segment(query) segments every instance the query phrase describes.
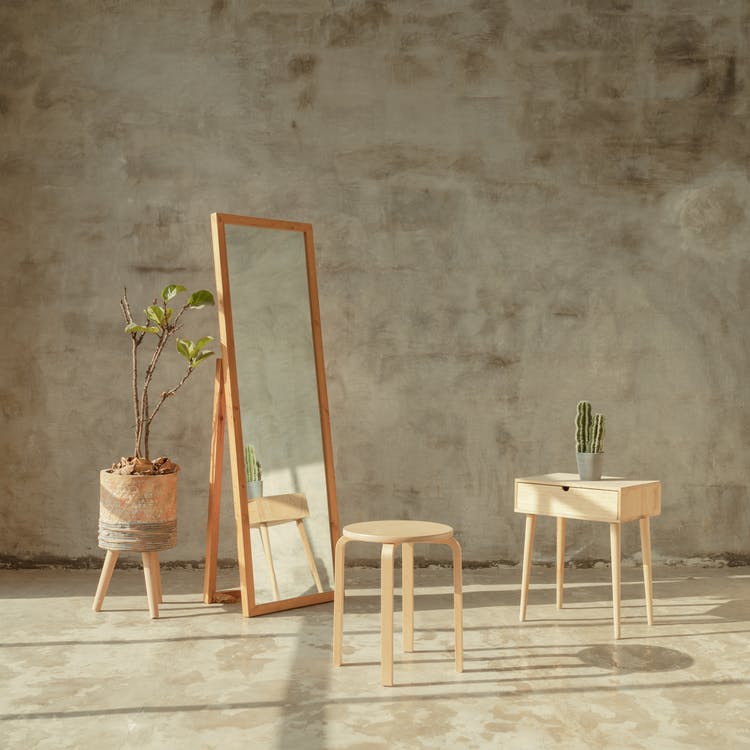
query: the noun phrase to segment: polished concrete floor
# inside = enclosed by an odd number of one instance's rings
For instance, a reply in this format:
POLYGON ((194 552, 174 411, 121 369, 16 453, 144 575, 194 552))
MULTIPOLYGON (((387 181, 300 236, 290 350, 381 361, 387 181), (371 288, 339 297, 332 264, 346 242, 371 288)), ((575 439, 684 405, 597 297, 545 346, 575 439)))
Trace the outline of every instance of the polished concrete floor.
MULTIPOLYGON (((149 620, 141 572, 117 569, 102 613, 90 611, 97 571, 0 571, 0 748, 194 748, 355 749, 396 748, 576 748, 738 749, 750 747, 750 568, 662 568, 655 569, 656 626, 646 626, 639 568, 623 570, 623 639, 612 641, 609 569, 568 570, 565 609, 555 610, 553 570, 535 567, 527 623, 518 623, 518 568, 465 570, 465 673, 454 673, 449 568, 417 569, 416 654, 401 654, 397 611, 395 687, 379 686, 378 570, 353 568, 348 574, 344 667, 331 668, 332 604, 247 620, 240 616, 238 605, 201 605, 202 570, 164 570, 165 601, 160 620, 149 620)), ((223 585, 234 585, 230 570, 223 585)))

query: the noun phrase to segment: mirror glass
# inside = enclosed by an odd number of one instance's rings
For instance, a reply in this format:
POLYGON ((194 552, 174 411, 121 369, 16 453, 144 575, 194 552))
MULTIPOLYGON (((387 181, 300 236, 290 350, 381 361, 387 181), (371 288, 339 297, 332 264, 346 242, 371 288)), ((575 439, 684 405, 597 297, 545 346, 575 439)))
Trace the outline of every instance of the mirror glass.
POLYGON ((254 584, 256 603, 283 600, 333 589, 333 568, 329 511, 306 257, 305 233, 301 231, 224 223, 225 237, 243 451, 245 459, 254 584))

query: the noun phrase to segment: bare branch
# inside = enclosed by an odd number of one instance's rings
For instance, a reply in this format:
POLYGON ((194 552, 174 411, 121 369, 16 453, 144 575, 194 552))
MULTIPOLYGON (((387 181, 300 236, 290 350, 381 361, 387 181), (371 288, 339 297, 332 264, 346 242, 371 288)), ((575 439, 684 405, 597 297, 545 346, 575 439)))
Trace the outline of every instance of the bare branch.
POLYGON ((160 400, 152 413, 148 418, 147 422, 149 425, 158 412, 165 400, 175 394, 185 382, 192 373, 194 368, 188 367, 187 371, 175 387, 167 391, 162 392, 160 400))

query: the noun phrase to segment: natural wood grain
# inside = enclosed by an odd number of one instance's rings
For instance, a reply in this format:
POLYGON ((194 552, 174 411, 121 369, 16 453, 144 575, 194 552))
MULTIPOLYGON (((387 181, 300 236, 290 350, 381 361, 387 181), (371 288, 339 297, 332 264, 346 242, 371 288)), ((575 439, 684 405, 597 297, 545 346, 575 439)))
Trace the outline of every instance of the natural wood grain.
POLYGON ((119 554, 117 550, 107 550, 104 562, 100 576, 93 604, 93 611, 97 612, 101 611, 103 604, 119 554))
POLYGON ((462 553, 460 545, 454 537, 446 543, 452 548, 454 603, 454 628, 455 650, 455 668, 458 673, 463 672, 463 609, 462 586, 462 553))
MULTIPOLYGON (((427 524, 423 522, 413 522, 415 531, 423 533, 428 526, 430 532, 436 531, 435 526, 450 530, 451 537, 440 536, 433 538, 403 541, 402 558, 403 648, 405 652, 413 651, 414 629, 414 590, 413 567, 414 555, 413 546, 416 541, 448 545, 452 548, 453 570, 455 661, 457 672, 463 671, 463 610, 462 587, 462 557, 460 544, 452 535, 452 528, 439 524, 427 524)), ((389 686, 393 684, 393 564, 394 552, 400 542, 387 542, 382 544, 381 555, 381 677, 383 685, 389 686)), ((352 541, 363 541, 358 537, 349 537, 347 531, 352 527, 346 526, 335 548, 335 582, 333 648, 333 662, 335 666, 341 665, 343 630, 345 545, 352 541)), ((380 543, 380 539, 392 536, 403 537, 404 526, 396 527, 394 521, 356 523, 357 533, 367 536, 366 541, 380 543)))
POLYGON ((280 600, 280 594, 274 566, 273 561, 268 526, 264 523, 259 523, 258 528, 260 533, 262 545, 267 564, 272 585, 274 602, 280 600))
POLYGON ((653 615, 653 592, 652 573, 651 550, 650 527, 650 519, 646 517, 640 519, 640 531, 642 555, 644 585, 648 625, 653 625, 654 620, 653 615))
POLYGON ((207 523, 203 601, 208 604, 215 601, 219 535, 225 424, 225 409, 223 384, 224 380, 223 363, 221 358, 216 359, 213 399, 212 434, 210 454, 208 519, 207 523))
POLYGON ((561 485, 522 483, 516 483, 515 508, 516 512, 537 515, 563 516, 569 518, 610 522, 618 519, 618 491, 561 485))
POLYGON ((563 609, 563 591, 564 575, 566 519, 559 516, 556 520, 556 605, 557 609, 563 609))
POLYGON ((217 294, 217 302, 224 375, 224 388, 230 455, 240 586, 242 594, 242 611, 244 616, 250 616, 255 602, 249 522, 248 517, 246 480, 244 466, 244 454, 234 337, 224 221, 219 214, 212 214, 211 219, 217 294))
POLYGON ((311 546, 305 530, 303 519, 298 519, 296 523, 298 531, 300 536, 311 573, 318 592, 323 592, 323 587, 319 575, 311 546))
POLYGON ((381 681, 384 686, 393 686, 393 625, 394 603, 394 553, 396 545, 392 544, 383 544, 381 552, 381 681))
POLYGON ((611 565, 613 600, 614 635, 615 639, 620 639, 621 599, 621 525, 618 523, 611 523, 610 528, 611 565))
POLYGON ((151 618, 155 619, 159 617, 159 612, 156 583, 154 579, 153 560, 151 553, 147 552, 143 552, 141 556, 143 565, 149 609, 151 618))
POLYGON ((160 563, 158 551, 151 551, 152 563, 152 572, 154 577, 154 581, 156 589, 156 596, 157 600, 160 604, 163 603, 163 596, 160 563))
MULTIPOLYGON (((331 556, 339 533, 339 520, 335 481, 329 410, 325 373, 312 228, 311 224, 220 213, 213 213, 211 217, 220 334, 224 367, 223 381, 231 465, 242 607, 243 616, 253 616, 331 600, 334 592, 325 592, 266 603, 260 605, 255 602, 246 482, 244 468, 244 455, 232 314, 231 298, 227 259, 225 226, 229 224, 301 232, 304 238, 312 334, 328 504, 331 556)), ((214 586, 204 584, 204 599, 216 600, 223 592, 215 592, 215 571, 214 586)))
POLYGON ((261 524, 272 525, 299 520, 310 516, 306 495, 300 493, 293 493, 270 496, 265 496, 251 499, 248 504, 248 517, 251 528, 261 524))
POLYGON ((384 520, 355 523, 345 526, 342 533, 348 538, 360 541, 384 544, 386 543, 399 544, 405 541, 416 543, 451 538, 454 530, 448 525, 439 523, 407 520, 384 520))
POLYGON ((342 661, 343 617, 345 593, 345 548, 349 540, 342 536, 338 541, 335 548, 335 558, 334 581, 335 588, 334 595, 334 621, 333 644, 333 662, 334 666, 340 666, 342 661))
POLYGON ((532 515, 526 515, 522 575, 521 598, 519 618, 521 622, 525 621, 526 617, 531 568, 536 521, 536 516, 532 515))
POLYGON ((404 652, 413 652, 414 648, 414 543, 404 542, 401 547, 402 553, 402 646, 404 652))
MULTIPOLYGON (((557 530, 556 566, 557 570, 557 606, 561 609, 563 602, 565 524, 567 518, 608 522, 610 526, 610 540, 612 551, 613 597, 613 614, 615 637, 620 635, 620 593, 621 523, 638 519, 641 527, 641 542, 644 565, 644 581, 648 623, 653 624, 653 607, 650 532, 650 516, 661 514, 661 482, 653 480, 632 480, 615 478, 593 481, 579 481, 577 475, 557 473, 516 479, 514 505, 515 511, 527 513, 523 576, 521 590, 521 620, 525 620, 528 597, 529 567, 530 562, 527 558, 529 543, 529 515, 548 515, 556 518, 557 530)), ((531 533, 533 546, 533 527, 531 533)))

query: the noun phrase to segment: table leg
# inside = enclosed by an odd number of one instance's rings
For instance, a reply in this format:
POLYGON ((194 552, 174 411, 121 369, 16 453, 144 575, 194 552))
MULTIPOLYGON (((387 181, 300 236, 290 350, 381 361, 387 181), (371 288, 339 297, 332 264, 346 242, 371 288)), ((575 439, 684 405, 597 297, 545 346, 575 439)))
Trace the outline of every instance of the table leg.
POLYGON ((281 598, 278 585, 272 556, 268 526, 266 523, 260 523, 258 526, 261 538, 261 540, 267 563, 271 580, 274 600, 277 601, 281 598))
POLYGON ((653 625, 653 601, 652 578, 651 544, 650 535, 650 517, 640 518, 640 530, 642 554, 643 572, 645 591, 647 618, 648 625, 653 625))
POLYGON ((611 558, 611 565, 613 600, 614 634, 615 640, 620 638, 621 584, 621 525, 618 523, 610 523, 610 530, 611 558))
POLYGON ((557 535, 556 562, 556 605, 557 609, 563 609, 563 587, 564 571, 566 519, 562 517, 557 517, 556 521, 557 535))
POLYGON ((536 520, 536 515, 526 515, 525 536, 523 558, 523 565, 520 610, 520 621, 525 621, 526 614, 531 567, 536 520))
POLYGON ((393 686, 393 622, 394 600, 394 558, 395 544, 383 544, 381 555, 381 677, 383 686, 393 686))
POLYGON ((403 652, 414 652, 414 543, 402 543, 402 550, 402 632, 403 652))
POLYGON ((334 666, 341 666, 342 660, 343 618, 345 591, 345 549, 348 539, 344 537, 340 537, 336 545, 335 552, 334 591, 334 624, 333 647, 333 662, 334 666))
POLYGON ((119 553, 118 551, 112 550, 107 550, 96 593, 93 605, 93 610, 97 612, 101 611, 103 604, 119 553))

